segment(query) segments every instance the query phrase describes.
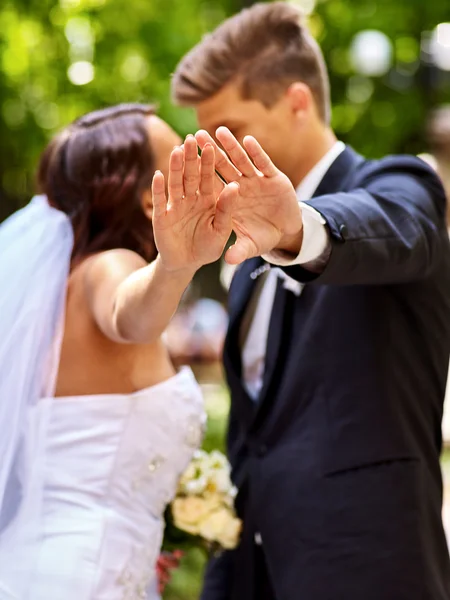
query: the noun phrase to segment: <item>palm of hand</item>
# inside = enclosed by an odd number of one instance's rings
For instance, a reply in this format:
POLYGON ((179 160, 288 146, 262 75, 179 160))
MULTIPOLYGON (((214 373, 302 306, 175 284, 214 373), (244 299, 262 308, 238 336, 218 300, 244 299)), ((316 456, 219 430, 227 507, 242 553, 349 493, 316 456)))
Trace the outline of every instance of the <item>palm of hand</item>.
POLYGON ((239 180, 239 192, 233 208, 233 227, 238 239, 246 239, 248 244, 252 246, 252 254, 260 255, 270 251, 277 245, 283 236, 292 233, 288 224, 292 223, 293 228, 297 226, 298 218, 298 206, 296 201, 292 203, 292 186, 288 178, 283 173, 279 172, 276 176, 270 178, 260 174, 250 178, 243 175, 239 180), (293 214, 289 217, 287 209, 293 214))
POLYGON ((181 266, 185 264, 200 266, 218 259, 223 251, 223 247, 227 240, 214 229, 215 203, 213 195, 198 195, 188 196, 178 201, 173 201, 169 197, 169 206, 165 215, 155 221, 153 225, 156 245, 159 251, 166 261, 172 264, 181 266))
POLYGON ((164 186, 164 178, 161 173, 155 175, 153 182, 153 197, 154 203, 153 226, 156 245, 163 261, 169 269, 174 270, 187 268, 196 269, 219 258, 231 233, 231 218, 230 211, 220 209, 220 202, 216 202, 217 187, 214 167, 215 159, 213 146, 205 148, 199 161, 196 140, 188 136, 183 149, 178 148, 173 151, 170 159, 169 190, 169 202, 167 202, 164 186))

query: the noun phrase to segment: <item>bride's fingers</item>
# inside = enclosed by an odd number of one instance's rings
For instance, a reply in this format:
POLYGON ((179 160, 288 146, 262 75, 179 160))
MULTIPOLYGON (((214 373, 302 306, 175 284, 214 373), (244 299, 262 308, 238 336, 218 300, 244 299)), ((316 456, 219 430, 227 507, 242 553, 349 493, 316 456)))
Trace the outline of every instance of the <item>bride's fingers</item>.
POLYGON ((181 201, 184 195, 183 173, 184 163, 184 153, 181 148, 177 147, 171 153, 169 165, 169 170, 168 187, 170 204, 175 204, 181 201))
POLYGON ((215 151, 215 168, 226 182, 236 181, 240 178, 241 174, 228 158, 225 152, 221 149, 210 135, 205 130, 200 130, 195 135, 199 147, 203 150, 206 144, 211 144, 215 151))
POLYGON ((216 176, 214 167, 215 163, 215 154, 213 146, 208 143, 203 149, 201 158, 199 191, 202 196, 213 196, 214 192, 214 185, 216 176))
POLYGON ((220 233, 224 234, 231 233, 232 225, 232 215, 233 207, 239 192, 239 185, 233 181, 225 187, 218 199, 216 205, 216 210, 214 220, 214 228, 220 233))
POLYGON ((231 265, 238 265, 240 264, 249 258, 251 258, 257 255, 257 251, 254 243, 248 238, 242 237, 237 240, 235 244, 230 247, 226 252, 224 257, 226 262, 231 265))
POLYGON ((165 180, 164 176, 160 171, 156 171, 153 178, 152 185, 152 193, 153 215, 154 220, 165 215, 167 210, 167 199, 165 189, 165 180))
POLYGON ((275 177, 279 172, 259 143, 253 136, 246 136, 243 141, 243 144, 246 150, 253 161, 257 169, 267 177, 275 177))
POLYGON ((190 135, 186 139, 184 145, 184 193, 187 197, 194 196, 198 189, 200 176, 199 175, 199 164, 198 147, 194 136, 190 135))
POLYGON ((250 159, 246 151, 244 150, 235 137, 226 127, 219 127, 216 133, 217 138, 223 147, 225 151, 237 169, 245 176, 249 178, 255 177, 259 175, 259 173, 250 159))

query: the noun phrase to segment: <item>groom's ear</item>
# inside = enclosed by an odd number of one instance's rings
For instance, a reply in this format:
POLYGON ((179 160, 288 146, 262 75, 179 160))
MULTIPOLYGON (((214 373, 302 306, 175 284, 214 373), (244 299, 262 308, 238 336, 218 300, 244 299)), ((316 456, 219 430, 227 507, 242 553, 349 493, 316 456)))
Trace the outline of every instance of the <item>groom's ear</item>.
POLYGON ((309 86, 302 82, 297 81, 291 84, 287 89, 285 93, 285 97, 291 110, 295 115, 296 117, 300 119, 311 116, 312 112, 316 111, 316 104, 311 90, 309 86))

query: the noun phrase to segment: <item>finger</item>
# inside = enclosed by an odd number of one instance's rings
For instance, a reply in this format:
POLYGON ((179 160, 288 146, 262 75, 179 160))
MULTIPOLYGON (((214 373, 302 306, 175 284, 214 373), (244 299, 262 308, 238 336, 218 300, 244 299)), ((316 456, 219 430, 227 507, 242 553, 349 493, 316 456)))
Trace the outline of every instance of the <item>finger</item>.
POLYGON ((228 158, 225 152, 220 148, 212 137, 204 130, 200 130, 195 135, 199 147, 203 150, 207 142, 213 146, 215 153, 215 167, 218 172, 225 181, 229 182, 238 180, 241 174, 235 167, 228 158))
POLYGON ((257 255, 256 253, 256 249, 253 242, 248 238, 241 237, 237 240, 235 244, 230 247, 225 254, 225 260, 228 264, 233 265, 238 265, 250 258, 257 255))
POLYGON ((213 146, 208 144, 203 148, 201 159, 200 182, 199 188, 201 196, 212 196, 214 193, 214 185, 216 176, 214 167, 215 163, 215 154, 213 146))
POLYGON ((244 148, 239 143, 233 134, 225 127, 219 127, 216 133, 217 138, 223 147, 228 156, 240 173, 249 178, 258 176, 259 174, 244 148))
POLYGON ((198 190, 200 177, 199 172, 199 161, 197 141, 193 135, 188 135, 185 141, 184 148, 184 194, 187 196, 194 196, 198 190))
POLYGON ((239 186, 235 181, 226 186, 220 195, 216 204, 216 210, 214 218, 214 228, 219 232, 225 235, 228 231, 231 235, 232 225, 232 217, 233 207, 235 204, 239 191, 239 186))
POLYGON ((165 215, 167 210, 167 200, 165 188, 165 180, 164 176, 160 171, 156 171, 153 178, 152 185, 153 218, 159 219, 158 218, 165 215))
POLYGON ((279 172, 267 154, 256 139, 252 136, 246 136, 243 141, 243 144, 249 155, 253 161, 257 169, 268 178, 276 176, 279 172))
POLYGON ((169 165, 169 177, 168 181, 169 199, 170 203, 175 203, 181 201, 184 195, 183 174, 184 161, 183 150, 177 146, 171 153, 169 165))
POLYGON ((218 197, 225 187, 226 185, 222 179, 216 173, 215 175, 215 179, 214 183, 215 187, 215 193, 216 197, 218 197))

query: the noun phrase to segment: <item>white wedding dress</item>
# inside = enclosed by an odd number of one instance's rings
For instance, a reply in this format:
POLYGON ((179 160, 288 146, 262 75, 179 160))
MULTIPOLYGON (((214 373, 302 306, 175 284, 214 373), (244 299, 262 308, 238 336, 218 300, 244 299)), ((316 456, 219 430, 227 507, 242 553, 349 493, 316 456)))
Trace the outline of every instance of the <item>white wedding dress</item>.
POLYGON ((22 475, 25 493, 20 508, 3 535, 0 551, 0 600, 154 600, 158 599, 155 564, 159 555, 164 526, 163 515, 166 505, 174 496, 179 478, 201 442, 205 421, 202 394, 189 368, 184 368, 169 380, 130 395, 102 395, 42 399, 30 410, 26 450, 22 475), (40 519, 34 525, 26 522, 30 513, 28 509, 40 495, 41 501, 40 519), (30 539, 31 531, 37 540, 30 571, 30 539))

